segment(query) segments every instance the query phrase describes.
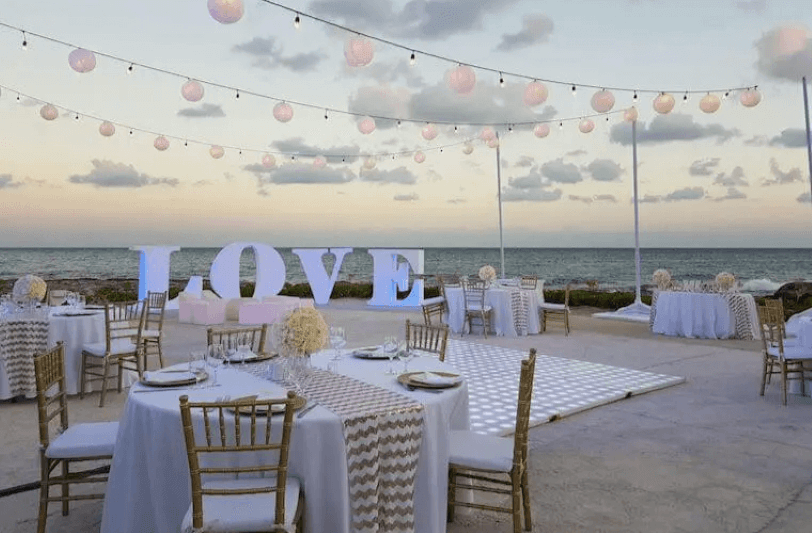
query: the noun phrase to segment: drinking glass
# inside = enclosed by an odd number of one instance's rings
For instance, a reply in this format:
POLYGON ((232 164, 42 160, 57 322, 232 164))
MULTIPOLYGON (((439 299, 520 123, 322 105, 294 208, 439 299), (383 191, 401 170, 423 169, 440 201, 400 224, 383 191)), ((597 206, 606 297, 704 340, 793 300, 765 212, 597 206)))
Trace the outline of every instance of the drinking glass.
POLYGON ((383 346, 384 351, 389 359, 389 366, 386 374, 398 374, 394 366, 394 359, 398 357, 398 340, 397 336, 385 336, 383 346))
POLYGON ((333 326, 335 327, 330 327, 329 334, 329 340, 331 345, 335 352, 333 359, 340 359, 341 357, 340 349, 344 347, 347 343, 345 328, 341 327, 337 327, 333 326))
POLYGON ((400 358, 404 363, 404 374, 409 372, 408 366, 410 361, 414 359, 415 355, 414 351, 407 345, 404 345, 404 349, 400 354, 400 358))
POLYGON ((213 372, 213 379, 209 386, 216 386, 218 379, 218 370, 223 363, 225 358, 225 352, 222 344, 213 344, 208 346, 206 361, 207 366, 211 368, 213 372))
MULTIPOLYGON (((189 351, 188 369, 190 373, 193 373, 200 368, 199 362, 205 361, 205 356, 206 352, 202 351, 195 351, 189 351)), ((198 386, 196 384, 191 388, 195 388, 198 386)))

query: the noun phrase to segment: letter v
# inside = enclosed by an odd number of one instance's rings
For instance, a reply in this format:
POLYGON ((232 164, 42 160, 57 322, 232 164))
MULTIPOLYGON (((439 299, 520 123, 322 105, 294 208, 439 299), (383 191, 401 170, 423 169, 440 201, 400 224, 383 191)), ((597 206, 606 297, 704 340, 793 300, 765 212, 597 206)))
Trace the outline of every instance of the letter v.
POLYGON ((298 256, 314 297, 316 304, 323 305, 328 303, 335 283, 337 279, 345 255, 352 252, 353 248, 316 248, 314 249, 292 249, 292 253, 298 256), (332 273, 328 277, 322 260, 323 256, 329 252, 335 255, 335 262, 332 273))

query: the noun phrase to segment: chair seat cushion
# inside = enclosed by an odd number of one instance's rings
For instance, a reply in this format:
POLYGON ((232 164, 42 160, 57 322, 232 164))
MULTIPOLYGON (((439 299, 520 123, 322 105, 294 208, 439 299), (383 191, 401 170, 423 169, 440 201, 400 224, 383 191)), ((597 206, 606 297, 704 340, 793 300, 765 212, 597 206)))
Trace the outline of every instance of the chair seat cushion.
POLYGON ((162 335, 160 330, 143 330, 142 333, 142 339, 151 338, 158 338, 162 335))
POLYGON ((50 458, 71 458, 105 456, 113 456, 119 426, 119 422, 104 422, 102 423, 85 423, 69 426, 67 430, 56 437, 47 448, 45 455, 50 458))
MULTIPOLYGON (((785 342, 784 347, 784 357, 788 360, 803 360, 812 361, 812 348, 801 346, 791 345, 785 342)), ((778 358, 779 356, 779 351, 778 347, 768 347, 768 354, 773 357, 778 358)))
MULTIPOLYGON (((111 342, 111 355, 119 355, 133 353, 137 351, 135 344, 128 339, 116 339, 111 342)), ((91 355, 98 357, 104 357, 106 354, 106 342, 101 342, 99 343, 91 343, 83 345, 83 351, 91 355)))
POLYGON ((466 307, 466 311, 472 311, 479 312, 481 311, 488 312, 492 310, 492 308, 490 305, 486 305, 482 306, 475 304, 470 304, 466 307))
POLYGON ((538 304, 539 310, 559 311, 563 311, 568 310, 568 306, 563 304, 549 303, 544 302, 538 304))
POLYGON ((453 430, 450 437, 450 455, 449 462, 455 466, 493 470, 503 472, 509 472, 513 465, 514 439, 480 434, 469 431, 453 430))
MULTIPOLYGON (((259 494, 219 495, 203 495, 203 530, 207 533, 233 533, 267 531, 272 531, 275 520, 275 493, 263 493, 259 494)), ((253 478, 249 479, 220 480, 203 483, 204 489, 217 489, 256 488, 275 487, 276 478, 253 478)), ((287 477, 285 493, 285 525, 291 525, 297 509, 300 489, 299 479, 287 477)), ((182 532, 192 532, 192 506, 190 505, 181 527, 182 532)))
POLYGON ((438 297, 427 298, 429 299, 424 299, 422 303, 423 306, 428 306, 430 305, 443 303, 446 300, 441 296, 436 296, 438 297))

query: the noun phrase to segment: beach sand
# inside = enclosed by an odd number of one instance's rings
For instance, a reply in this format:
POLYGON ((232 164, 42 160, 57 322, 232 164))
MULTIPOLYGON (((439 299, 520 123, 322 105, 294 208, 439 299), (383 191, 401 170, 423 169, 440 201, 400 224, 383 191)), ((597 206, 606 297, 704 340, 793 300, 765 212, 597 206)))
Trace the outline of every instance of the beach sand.
MULTIPOLYGON (((764 397, 758 397, 761 359, 759 341, 719 341, 670 338, 652 335, 646 325, 591 318, 592 309, 576 309, 569 338, 555 325, 542 335, 516 338, 465 336, 467 340, 526 350, 534 346, 541 353, 688 378, 684 384, 620 401, 534 428, 530 433, 530 482, 534 532, 598 532, 807 532, 812 524, 812 399, 791 394, 787 407, 780 406, 778 384, 774 381, 764 397)), ((35 401, 0 404, 0 488, 39 480, 35 401)), ((369 310, 361 300, 339 300, 322 309, 329 323, 347 327, 350 347, 378 342, 387 334, 401 333, 405 319, 423 320, 417 310, 369 310)), ((31 491, 0 499, 0 533, 27 533, 35 529, 38 491, 31 491)), ((102 506, 99 501, 73 503, 70 516, 63 517, 58 505, 51 505, 48 532, 98 532, 102 506)), ((179 324, 170 317, 165 326, 165 352, 170 363, 182 361, 190 349, 205 346, 205 327, 179 324)), ((119 417, 127 394, 111 393, 106 406, 100 410, 96 393, 83 400, 71 396, 69 406, 71 422, 113 420, 119 417)), ((512 531, 511 516, 477 511, 458 515, 456 522, 448 525, 448 532, 473 533, 512 531)))

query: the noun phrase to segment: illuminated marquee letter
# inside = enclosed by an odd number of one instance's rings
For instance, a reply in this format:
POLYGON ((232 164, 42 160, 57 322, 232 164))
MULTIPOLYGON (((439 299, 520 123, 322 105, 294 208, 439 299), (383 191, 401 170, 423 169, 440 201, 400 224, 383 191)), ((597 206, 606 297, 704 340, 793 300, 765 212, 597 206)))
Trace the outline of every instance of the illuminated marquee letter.
POLYGON ((299 257, 303 269, 309 284, 316 304, 324 305, 328 303, 345 255, 352 252, 352 248, 321 248, 317 249, 293 249, 292 252, 299 257), (335 262, 331 275, 327 276, 322 259, 326 253, 331 253, 335 255, 335 262))
MULTIPOLYGON (((129 250, 140 251, 138 296, 139 300, 145 299, 148 291, 155 292, 168 292, 169 284, 170 260, 171 253, 182 249, 178 246, 139 246, 131 246, 129 250)), ((167 304, 167 308, 173 308, 167 304)))
POLYGON ((419 306, 423 295, 423 279, 415 279, 411 292, 406 298, 398 301, 396 287, 405 292, 409 286, 409 271, 410 267, 415 274, 422 274, 424 265, 424 251, 413 249, 369 249, 368 253, 373 257, 373 296, 367 305, 378 306, 398 307, 409 306, 419 306), (398 261, 398 255, 403 257, 408 261, 399 266, 398 261))
POLYGON ((272 247, 267 244, 238 242, 227 245, 219 252, 212 263, 210 273, 210 279, 213 290, 222 298, 240 298, 239 278, 240 258, 242 251, 247 248, 253 248, 256 265, 256 282, 253 297, 261 300, 264 296, 275 295, 284 287, 286 272, 285 264, 280 254, 272 247))

